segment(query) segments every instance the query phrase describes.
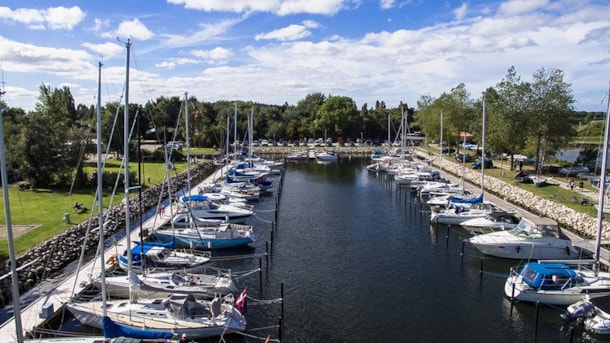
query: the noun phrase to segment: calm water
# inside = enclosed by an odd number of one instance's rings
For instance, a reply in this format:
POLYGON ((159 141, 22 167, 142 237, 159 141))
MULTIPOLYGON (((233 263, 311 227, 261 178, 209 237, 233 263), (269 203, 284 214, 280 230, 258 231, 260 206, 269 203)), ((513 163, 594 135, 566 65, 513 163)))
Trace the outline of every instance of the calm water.
MULTIPOLYGON (((510 303, 504 296, 503 287, 508 268, 516 262, 488 258, 483 260, 486 272, 481 286, 479 275, 481 256, 474 249, 466 247, 463 262, 461 256, 463 236, 453 229, 431 227, 424 207, 418 199, 407 192, 396 190, 393 182, 386 177, 370 173, 364 168, 369 160, 343 158, 338 163, 319 164, 314 161, 288 164, 279 201, 278 219, 268 269, 263 257, 262 289, 259 284, 259 274, 253 274, 236 281, 241 288, 248 286, 250 298, 267 300, 279 298, 282 282, 285 296, 282 338, 285 342, 534 342, 535 325, 535 305, 518 303, 510 314, 510 303)), ((229 342, 262 342, 269 334, 273 340, 278 337, 277 323, 281 313, 281 304, 257 304, 251 300, 247 314, 250 337, 232 336, 229 342)), ((256 203, 256 217, 249 220, 257 229, 257 248, 223 253, 229 255, 265 252, 265 242, 271 239, 270 229, 275 213, 276 193, 256 203)), ((568 326, 561 322, 557 309, 539 308, 538 342, 570 342, 571 334, 568 326)), ((236 272, 251 270, 259 266, 259 257, 220 263, 236 272)), ((597 342, 603 340, 575 331, 572 337, 573 342, 597 342)))

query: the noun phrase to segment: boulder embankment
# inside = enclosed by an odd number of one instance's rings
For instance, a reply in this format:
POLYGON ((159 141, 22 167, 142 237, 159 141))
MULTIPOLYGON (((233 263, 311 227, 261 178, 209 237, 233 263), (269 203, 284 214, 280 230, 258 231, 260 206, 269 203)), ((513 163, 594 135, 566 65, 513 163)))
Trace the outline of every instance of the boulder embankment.
MULTIPOLYGON (((484 177, 484 190, 501 198, 504 200, 539 216, 551 218, 561 225, 562 228, 566 229, 583 238, 590 239, 596 237, 597 227, 597 219, 587 214, 568 207, 537 195, 530 191, 521 188, 513 184, 491 177, 484 177)), ((464 169, 460 164, 454 163, 445 159, 441 160, 439 156, 432 156, 425 155, 431 164, 445 171, 457 176, 464 176, 465 181, 480 186, 481 182, 481 174, 480 170, 464 169)), ((610 227, 608 223, 604 222, 602 228, 602 240, 610 239, 610 227)))

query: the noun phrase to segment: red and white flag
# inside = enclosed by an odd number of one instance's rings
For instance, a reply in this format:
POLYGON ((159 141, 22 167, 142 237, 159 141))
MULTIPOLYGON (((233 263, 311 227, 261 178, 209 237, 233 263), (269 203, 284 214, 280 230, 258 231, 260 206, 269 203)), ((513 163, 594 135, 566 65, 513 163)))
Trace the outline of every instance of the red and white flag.
POLYGON ((247 306, 247 286, 241 293, 237 299, 235 303, 235 305, 238 311, 243 315, 245 314, 247 306))

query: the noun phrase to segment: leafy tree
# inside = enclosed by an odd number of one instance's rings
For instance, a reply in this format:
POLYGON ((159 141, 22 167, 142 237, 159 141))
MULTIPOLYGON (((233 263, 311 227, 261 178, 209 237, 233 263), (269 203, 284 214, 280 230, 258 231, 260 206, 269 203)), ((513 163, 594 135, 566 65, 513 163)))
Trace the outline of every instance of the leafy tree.
POLYGON ((541 167, 546 155, 551 154, 562 148, 576 137, 576 119, 573 115, 574 110, 573 105, 575 101, 571 93, 570 84, 565 83, 563 79, 563 71, 556 69, 546 70, 543 67, 534 73, 529 100, 531 119, 535 125, 530 125, 532 137, 531 138, 535 146, 536 156, 536 170, 541 171, 541 167))
POLYGON ((36 107, 36 111, 32 112, 24 121, 15 143, 14 157, 22 161, 17 168, 17 173, 34 185, 47 187, 56 182, 65 182, 70 180, 74 167, 79 166, 77 174, 81 174, 82 164, 78 163, 84 156, 83 148, 93 149, 90 145, 90 137, 88 130, 77 128, 75 124, 76 120, 76 112, 73 98, 67 86, 56 90, 42 84, 36 107))

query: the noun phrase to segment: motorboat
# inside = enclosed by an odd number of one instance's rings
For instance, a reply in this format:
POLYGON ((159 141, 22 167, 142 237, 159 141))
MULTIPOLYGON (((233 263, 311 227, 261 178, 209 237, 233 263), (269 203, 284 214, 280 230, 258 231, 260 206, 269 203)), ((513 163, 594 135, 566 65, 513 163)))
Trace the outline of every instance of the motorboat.
MULTIPOLYGON (((163 272, 155 272, 142 275, 106 275, 104 279, 106 293, 109 297, 118 298, 129 298, 131 286, 131 292, 137 292, 137 297, 162 297, 171 294, 192 294, 199 298, 212 298, 217 294, 227 294, 234 290, 234 286, 230 269, 222 269, 208 266, 197 273, 186 273, 181 271, 163 272)), ((91 277, 91 282, 96 288, 101 289, 101 277, 91 277)))
POLYGON ((338 160, 338 155, 336 152, 332 151, 323 151, 325 152, 316 153, 316 160, 321 161, 327 161, 329 162, 338 160))
POLYGON ((469 242, 484 254, 501 258, 533 260, 544 259, 575 259, 579 257, 579 253, 573 246, 571 240, 563 236, 558 225, 554 220, 547 218, 532 217, 532 218, 523 217, 515 228, 505 231, 493 232, 476 236, 469 238, 469 242))
POLYGON ((449 206, 445 209, 441 209, 436 211, 432 211, 430 218, 431 223, 450 225, 459 225, 463 222, 470 219, 483 217, 491 213, 499 210, 494 204, 487 202, 480 202, 470 203, 466 206, 451 202, 449 206))
POLYGON ((189 196, 186 196, 181 199, 182 210, 177 212, 188 212, 195 217, 206 219, 223 219, 228 222, 238 223, 243 221, 254 213, 252 210, 224 204, 216 204, 205 196, 201 195, 193 195, 189 196))
MULTIPOLYGON (((246 327, 246 318, 238 308, 245 308, 238 305, 232 294, 221 297, 216 297, 212 300, 203 300, 197 299, 191 294, 185 295, 175 294, 164 298, 141 298, 136 301, 122 299, 105 301, 107 318, 124 328, 136 330, 145 330, 152 333, 169 332, 178 337, 184 334, 190 339, 200 339, 218 336, 235 332, 243 332, 246 327)), ((84 325, 96 328, 103 328, 103 301, 93 301, 91 302, 70 302, 65 305, 73 316, 84 325)))
POLYGON ((517 301, 538 302, 550 305, 567 306, 583 299, 587 294, 592 298, 610 295, 610 274, 606 272, 600 272, 596 273, 592 270, 583 267, 584 263, 579 267, 574 268, 566 263, 548 262, 529 262, 524 265, 522 269, 511 268, 510 274, 505 283, 505 295, 509 298, 517 301))
POLYGON ((580 300, 575 303, 568 306, 566 314, 562 314, 562 318, 568 322, 576 322, 581 323, 585 330, 598 335, 606 335, 610 334, 610 295, 594 297, 587 295, 584 299, 580 300))
POLYGON ((512 229, 517 226, 520 220, 513 212, 501 211, 494 211, 482 217, 474 218, 466 220, 460 223, 461 226, 473 234, 482 234, 492 232, 512 229))
POLYGON ((248 225, 229 223, 223 223, 216 225, 211 225, 199 227, 198 226, 178 228, 160 228, 151 232, 151 236, 160 241, 174 241, 177 248, 204 249, 217 249, 239 247, 249 245, 255 243, 255 236, 252 225, 248 225))
POLYGON ((297 151, 286 155, 285 158, 286 160, 291 161, 304 161, 309 159, 308 155, 306 151, 297 151))

